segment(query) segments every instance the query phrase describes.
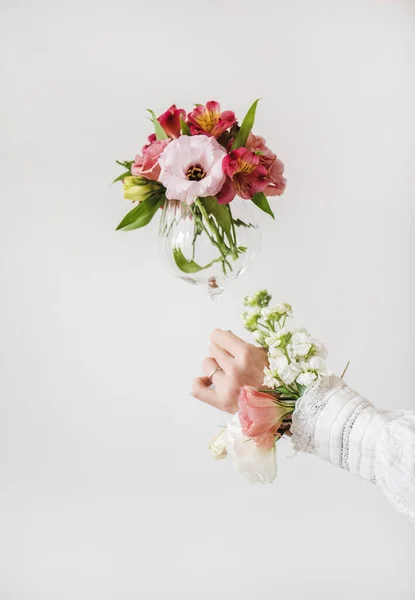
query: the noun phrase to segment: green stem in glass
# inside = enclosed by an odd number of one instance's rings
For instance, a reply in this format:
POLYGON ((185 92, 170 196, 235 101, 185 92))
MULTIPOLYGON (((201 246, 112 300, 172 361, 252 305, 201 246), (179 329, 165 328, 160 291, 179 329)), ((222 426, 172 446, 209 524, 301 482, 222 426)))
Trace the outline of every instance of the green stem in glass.
MULTIPOLYGON (((216 244, 220 251, 223 258, 223 262, 227 265, 230 271, 232 271, 232 267, 227 259, 227 255, 231 252, 226 245, 223 238, 220 233, 213 219, 210 218, 201 200, 198 198, 195 203, 199 209, 205 222, 211 231, 213 235, 216 239, 216 244)), ((224 268, 225 275, 226 273, 224 268)))

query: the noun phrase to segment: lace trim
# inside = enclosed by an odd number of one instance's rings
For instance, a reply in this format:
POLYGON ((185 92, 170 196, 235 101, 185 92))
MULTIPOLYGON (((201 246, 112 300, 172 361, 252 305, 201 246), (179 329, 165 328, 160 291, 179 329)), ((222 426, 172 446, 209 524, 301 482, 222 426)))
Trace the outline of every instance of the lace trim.
POLYGON ((354 425, 358 417, 362 411, 372 405, 368 402, 363 402, 358 405, 354 411, 347 420, 343 430, 341 448, 341 468, 350 471, 349 458, 350 437, 354 425))
POLYGON ((382 490, 389 503, 399 512, 409 519, 411 523, 415 528, 415 467, 414 454, 402 467, 402 451, 404 444, 404 438, 408 435, 415 445, 415 412, 409 411, 396 411, 396 418, 389 422, 382 433, 378 441, 374 471, 377 486, 382 490), (396 425, 399 420, 402 427, 401 431, 396 425))
POLYGON ((388 502, 399 512, 409 519, 409 520, 415 528, 415 514, 408 501, 402 494, 399 489, 392 485, 390 481, 385 481, 381 478, 380 480, 376 478, 376 483, 378 487, 382 490, 388 502))
POLYGON ((315 453, 315 445, 314 441, 316 424, 318 417, 322 410, 335 392, 345 386, 342 380, 335 376, 331 376, 322 379, 314 386, 308 389, 303 396, 297 401, 295 410, 292 417, 292 424, 291 429, 292 437, 291 439, 293 448, 297 452, 315 453))

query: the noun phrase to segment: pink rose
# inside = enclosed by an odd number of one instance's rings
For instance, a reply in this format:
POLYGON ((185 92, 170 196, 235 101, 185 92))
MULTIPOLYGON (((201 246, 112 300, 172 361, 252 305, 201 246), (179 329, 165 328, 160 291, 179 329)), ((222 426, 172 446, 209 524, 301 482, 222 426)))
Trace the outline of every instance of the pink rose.
POLYGON ((141 176, 149 180, 158 181, 161 169, 158 163, 158 159, 170 141, 168 138, 164 140, 157 140, 142 148, 142 155, 137 155, 131 169, 132 176, 141 176))
POLYGON ((284 166, 282 162, 266 145, 265 139, 260 136, 257 136, 251 133, 248 138, 246 147, 253 152, 257 151, 260 152, 259 157, 259 164, 265 167, 268 171, 267 182, 267 186, 263 191, 266 196, 273 196, 280 195, 284 192, 286 185, 286 180, 283 175, 284 170, 284 166))
POLYGON ((239 411, 239 418, 241 425, 243 434, 247 437, 251 438, 260 449, 268 449, 272 448, 276 440, 277 432, 281 426, 284 416, 290 412, 278 403, 275 398, 268 394, 260 392, 254 388, 247 386, 243 386, 238 399, 239 411))

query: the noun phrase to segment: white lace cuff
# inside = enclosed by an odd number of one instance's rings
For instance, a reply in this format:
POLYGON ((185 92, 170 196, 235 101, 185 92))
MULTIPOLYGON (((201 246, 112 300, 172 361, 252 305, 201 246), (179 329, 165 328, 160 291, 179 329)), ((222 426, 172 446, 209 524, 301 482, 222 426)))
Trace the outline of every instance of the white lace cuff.
POLYGON ((292 433, 292 442, 295 450, 311 453, 380 486, 391 503, 399 510, 415 521, 415 412, 380 412, 367 400, 352 390, 340 379, 334 376, 323 380, 316 386, 308 390, 298 402, 293 416, 292 433))

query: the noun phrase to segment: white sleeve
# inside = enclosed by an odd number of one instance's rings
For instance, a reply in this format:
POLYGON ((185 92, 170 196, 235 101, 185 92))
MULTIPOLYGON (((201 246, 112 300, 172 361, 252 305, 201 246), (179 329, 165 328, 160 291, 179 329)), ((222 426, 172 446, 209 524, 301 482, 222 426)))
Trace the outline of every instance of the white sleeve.
POLYGON ((340 379, 335 376, 322 380, 320 384, 308 390, 298 402, 293 416, 292 439, 294 449, 314 454, 334 464, 378 485, 395 508, 404 514, 415 524, 415 411, 379 411, 368 401, 352 390, 340 379))

